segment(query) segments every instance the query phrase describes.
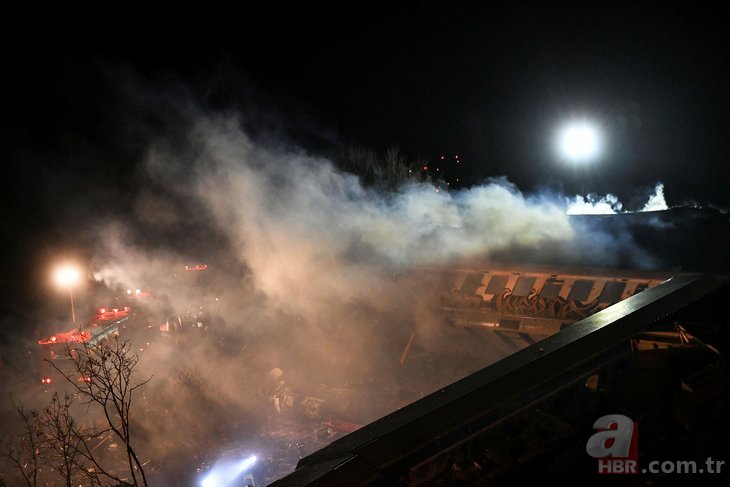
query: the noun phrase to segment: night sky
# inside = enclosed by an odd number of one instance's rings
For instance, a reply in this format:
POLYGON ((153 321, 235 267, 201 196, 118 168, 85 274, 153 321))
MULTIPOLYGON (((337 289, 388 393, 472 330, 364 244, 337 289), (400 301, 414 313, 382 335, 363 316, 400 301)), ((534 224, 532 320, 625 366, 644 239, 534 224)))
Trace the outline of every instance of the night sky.
POLYGON ((730 208, 729 176, 730 88, 727 18, 718 12, 668 2, 571 6, 500 6, 484 2, 432 2, 427 4, 318 7, 309 3, 295 10, 280 4, 235 11, 171 12, 168 17, 132 11, 96 21, 24 20, 24 35, 3 34, 2 208, 3 296, 10 310, 42 282, 43 263, 55 253, 84 247, 84 229, 93 222, 128 213, 144 180, 139 166, 149 145, 161 136, 174 138, 183 124, 174 111, 192 101, 204 111, 242 114, 250 131, 276 130, 314 153, 336 146, 362 145, 381 152, 396 143, 411 158, 459 154, 464 163, 467 186, 502 174, 528 192, 543 190, 573 194, 582 190, 617 194, 628 204, 662 181, 670 204, 698 203, 730 208), (593 166, 580 170, 558 162, 551 143, 558 124, 574 117, 591 118, 605 130, 606 152, 593 166))

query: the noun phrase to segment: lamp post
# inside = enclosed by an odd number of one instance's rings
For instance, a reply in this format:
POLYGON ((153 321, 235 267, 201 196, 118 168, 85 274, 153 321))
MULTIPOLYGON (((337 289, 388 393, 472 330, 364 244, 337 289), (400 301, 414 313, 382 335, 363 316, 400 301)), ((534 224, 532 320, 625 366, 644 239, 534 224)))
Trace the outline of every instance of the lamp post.
POLYGON ((80 275, 78 268, 68 265, 63 265, 56 268, 54 272, 54 282, 62 288, 67 288, 70 296, 71 304, 72 321, 75 326, 76 320, 73 292, 73 286, 78 282, 80 275))

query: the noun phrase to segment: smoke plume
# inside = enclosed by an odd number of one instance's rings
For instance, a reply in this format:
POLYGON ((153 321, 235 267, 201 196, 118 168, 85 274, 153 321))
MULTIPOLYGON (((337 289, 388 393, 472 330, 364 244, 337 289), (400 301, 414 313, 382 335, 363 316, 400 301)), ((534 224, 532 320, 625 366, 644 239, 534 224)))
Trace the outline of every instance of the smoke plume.
POLYGON ((236 117, 205 117, 193 123, 181 146, 162 141, 150 149, 145 164, 149 187, 137 200, 135 221, 109 224, 99 233, 95 277, 119 293, 139 288, 152 290, 159 317, 203 308, 216 327, 194 343, 186 343, 183 355, 171 344, 153 345, 146 353, 146 371, 156 371, 157 380, 149 383, 147 397, 156 404, 166 404, 171 417, 144 423, 144 431, 154 439, 149 451, 166 458, 193 438, 209 441, 210 431, 228 427, 231 437, 257 435, 274 410, 267 395, 272 388, 270 370, 282 370, 285 383, 303 394, 324 396, 347 421, 367 422, 515 351, 503 342, 489 343, 459 332, 444 340, 443 329, 430 311, 434 274, 423 271, 469 261, 482 262, 514 248, 537 252, 543 245, 560 245, 574 239, 574 230, 560 201, 526 196, 504 178, 460 191, 445 192, 428 183, 410 183, 388 193, 363 185, 357 176, 338 169, 332 162, 289 144, 254 141, 236 117), (411 332, 416 332, 406 365, 398 364, 411 332), (185 264, 208 263, 206 272, 184 272, 185 264), (149 235, 166 235, 170 232, 179 237, 163 245, 149 235), (217 420, 195 416, 201 407, 216 414, 217 420), (181 431, 172 424, 192 426, 181 431))
MULTIPOLYGON (((154 142, 147 152, 132 216, 94 226, 93 275, 114 302, 134 299, 137 288, 153 296, 135 306, 147 322, 134 340, 142 355, 139 374, 152 377, 138 406, 148 412, 136 417, 144 454, 160 463, 159 485, 175 485, 188 481, 169 472, 183 471, 225 445, 256 441, 279 420, 270 400, 271 391, 285 384, 294 395, 324 397, 330 414, 352 422, 366 423, 517 350, 514 345, 446 327, 433 314, 433 289, 442 269, 504 259, 534 263, 547 256, 569 264, 584 253, 604 263, 622 250, 634 249, 635 243, 570 219, 563 197, 526 196, 503 177, 459 191, 439 191, 433 184, 412 182, 389 192, 363 185, 356 175, 340 170, 333 162, 272 136, 252 138, 237 116, 201 116, 193 109, 194 119, 183 132, 154 142), (189 318, 207 329, 196 336, 157 338, 159 325, 189 318), (204 271, 184 270, 199 263, 208 266, 204 271)), ((646 207, 656 208, 662 201, 660 184, 646 207)), ((605 202, 614 212, 622 209, 616 198, 605 202)), ((578 199, 574 202, 595 207, 597 203, 578 199)))
MULTIPOLYGON (((603 196, 592 194, 586 196, 578 195, 568 200, 567 211, 567 215, 607 215, 627 212, 630 210, 625 210, 618 197, 610 193, 603 196)), ((668 206, 665 199, 664 192, 664 185, 660 182, 655 185, 654 190, 643 207, 637 211, 642 212, 647 212, 667 210, 668 206)))

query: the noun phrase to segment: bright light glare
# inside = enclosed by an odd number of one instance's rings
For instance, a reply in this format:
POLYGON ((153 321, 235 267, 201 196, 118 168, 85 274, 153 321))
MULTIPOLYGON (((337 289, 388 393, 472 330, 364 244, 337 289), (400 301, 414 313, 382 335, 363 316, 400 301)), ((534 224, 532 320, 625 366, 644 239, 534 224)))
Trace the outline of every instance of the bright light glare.
POLYGON ((77 268, 70 266, 66 265, 57 268, 54 273, 54 281, 60 286, 64 287, 68 287, 74 284, 79 280, 80 274, 79 270, 77 268))
POLYGON ((257 460, 257 459, 256 455, 251 455, 251 456, 241 461, 241 462, 238 467, 239 469, 239 473, 243 473, 244 472, 254 465, 257 460))
POLYGON ((563 128, 560 132, 558 142, 559 151, 562 156, 574 162, 585 162, 596 157, 600 149, 601 143, 600 137, 597 128, 585 122, 574 123, 563 128))
POLYGON ((237 485, 235 483, 237 478, 248 470, 256 463, 257 459, 256 455, 252 455, 244 459, 234 463, 217 461, 210 471, 201 482, 201 487, 221 487, 237 485))

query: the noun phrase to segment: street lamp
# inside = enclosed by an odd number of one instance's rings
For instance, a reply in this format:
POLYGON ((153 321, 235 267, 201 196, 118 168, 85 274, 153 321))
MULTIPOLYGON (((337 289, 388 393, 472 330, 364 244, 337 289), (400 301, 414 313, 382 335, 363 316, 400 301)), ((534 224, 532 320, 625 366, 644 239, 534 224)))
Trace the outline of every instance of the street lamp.
POLYGON ((574 121, 567 124, 560 129, 557 140, 557 148, 560 156, 571 162, 578 164, 583 164, 595 159, 599 154, 602 148, 602 140, 599 129, 595 125, 585 121, 574 121))
POLYGON ((73 286, 78 282, 80 275, 79 269, 70 265, 63 265, 56 268, 53 275, 56 284, 63 288, 67 288, 70 295, 71 303, 72 321, 75 326, 76 320, 73 293, 73 286))

